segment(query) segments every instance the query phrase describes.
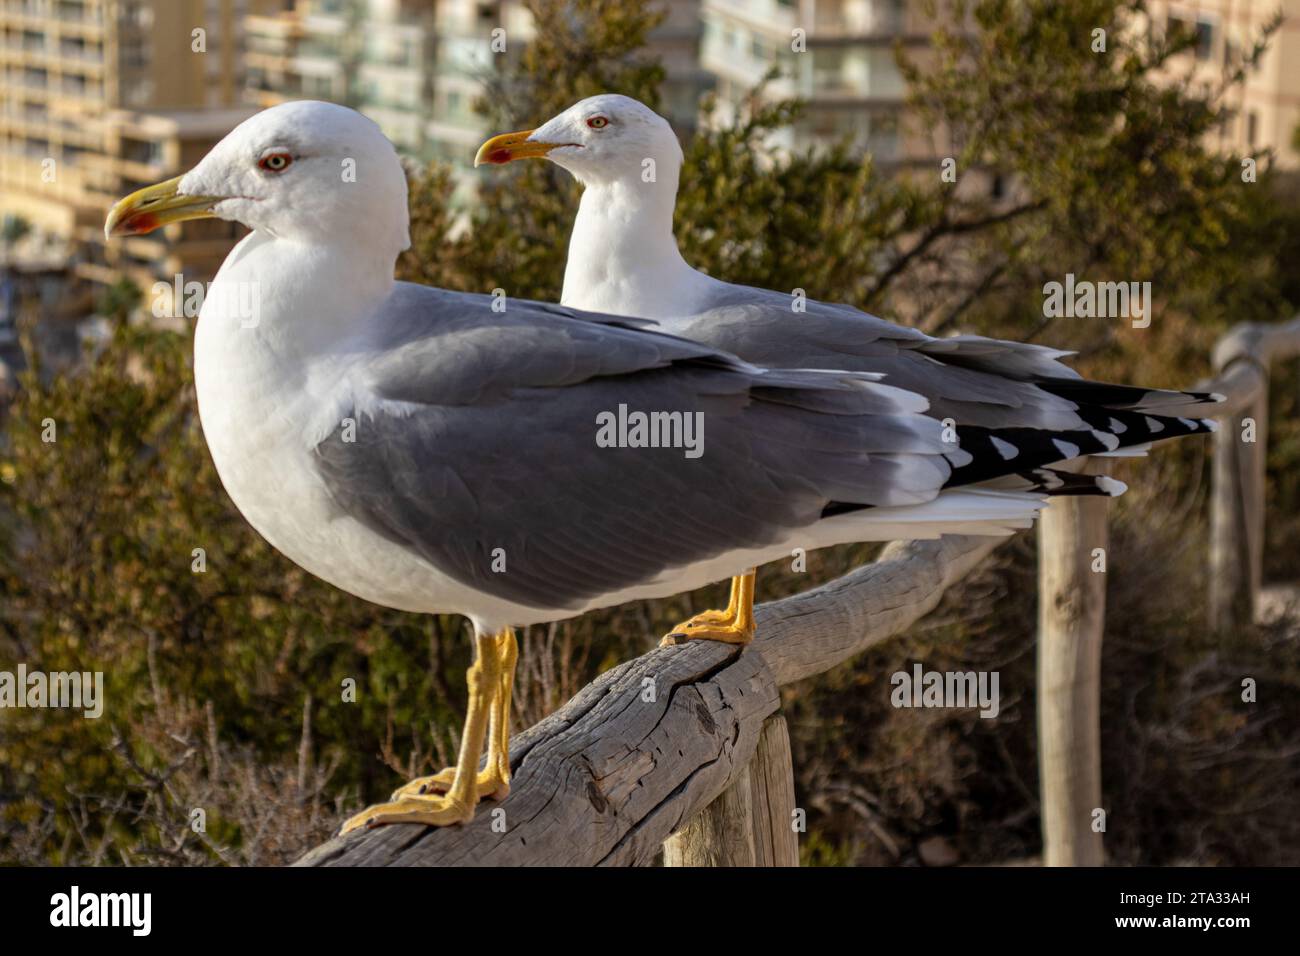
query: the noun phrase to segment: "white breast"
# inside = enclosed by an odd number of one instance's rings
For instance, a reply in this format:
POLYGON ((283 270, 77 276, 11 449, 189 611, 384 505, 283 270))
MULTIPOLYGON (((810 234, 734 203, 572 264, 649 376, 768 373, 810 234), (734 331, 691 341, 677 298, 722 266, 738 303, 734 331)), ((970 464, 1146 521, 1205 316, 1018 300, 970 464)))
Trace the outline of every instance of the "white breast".
POLYGON ((214 325, 202 319, 196 338, 195 375, 203 432, 223 484, 239 511, 272 546, 308 571, 349 592, 380 604, 410 611, 450 611, 448 591, 452 585, 423 560, 375 534, 359 522, 339 513, 314 467, 308 436, 321 407, 310 393, 296 391, 296 377, 267 375, 260 363, 211 332, 214 325))
POLYGON ((315 323, 331 321, 325 302, 302 302, 300 296, 280 297, 281 289, 258 280, 268 272, 265 249, 250 255, 243 244, 227 261, 207 297, 195 336, 195 378, 202 429, 222 483, 242 515, 271 545, 305 569, 344 590, 380 604, 410 611, 445 612, 460 611, 459 587, 409 550, 396 546, 338 510, 313 464, 313 449, 325 430, 321 417, 330 418, 340 404, 339 384, 347 374, 339 359, 326 352, 302 353, 291 346, 307 334, 292 327, 306 315, 315 323), (222 307, 240 299, 223 293, 221 286, 257 282, 261 290, 258 323, 250 328, 222 307))

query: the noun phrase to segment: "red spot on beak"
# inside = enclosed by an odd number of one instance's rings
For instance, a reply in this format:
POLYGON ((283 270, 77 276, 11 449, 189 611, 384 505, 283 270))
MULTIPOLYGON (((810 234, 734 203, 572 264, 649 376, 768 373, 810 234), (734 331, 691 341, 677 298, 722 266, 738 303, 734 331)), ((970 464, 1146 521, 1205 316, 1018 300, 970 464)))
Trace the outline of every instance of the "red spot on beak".
POLYGON ((121 228, 126 234, 136 235, 148 233, 159 227, 159 222, 154 214, 146 213, 141 213, 128 218, 121 228))
POLYGON ((509 150, 504 148, 499 148, 490 152, 486 158, 489 163, 494 164, 505 164, 511 161, 511 154, 509 150))

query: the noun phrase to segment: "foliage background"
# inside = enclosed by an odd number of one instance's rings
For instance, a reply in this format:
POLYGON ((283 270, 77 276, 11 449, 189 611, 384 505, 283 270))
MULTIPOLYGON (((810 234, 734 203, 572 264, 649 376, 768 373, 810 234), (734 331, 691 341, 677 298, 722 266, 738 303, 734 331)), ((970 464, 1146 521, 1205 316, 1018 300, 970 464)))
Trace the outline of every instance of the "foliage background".
MULTIPOLYGON (((189 333, 139 323, 131 289, 115 289, 102 306, 113 334, 75 370, 31 369, 8 415, 0 465, 0 669, 104 670, 111 704, 98 722, 47 709, 0 712, 0 860, 55 863, 263 863, 288 861, 328 835, 345 813, 388 793, 402 778, 449 763, 463 709, 469 646, 461 619, 410 616, 364 603, 319 582, 279 556, 239 517, 216 479, 195 414, 189 333), (57 423, 57 443, 40 440, 46 418, 57 423), (195 807, 206 813, 206 833, 189 827, 195 807), (356 702, 341 700, 344 681, 356 681, 356 702), (194 548, 204 549, 206 571, 193 572, 194 548)), ((753 105, 735 124, 706 125, 688 140, 676 224, 687 261, 726 279, 848 302, 939 332, 976 331, 1076 348, 1085 374, 1172 387, 1206 375, 1209 346, 1233 322, 1286 318, 1300 304, 1300 191, 1258 155, 1259 182, 1243 183, 1241 157, 1206 152, 1204 137, 1223 117, 1221 93, 1163 82, 1192 40, 1131 30, 1142 4, 1117 0, 985 0, 957 5, 976 30, 938 37, 933 58, 906 66, 915 106, 930 127, 950 129, 960 185, 942 183, 938 169, 894 178, 845 146, 819 154, 776 155, 765 144, 799 104, 753 105), (1099 320, 1043 320, 1041 285, 1069 272, 1096 280, 1151 280, 1159 309, 1150 330, 1099 320), (1005 205, 962 185, 967 170, 997 170, 1011 185, 1005 205), (1097 25, 1107 28, 1109 52, 1094 54, 1086 40, 1097 25)), ((1109 859, 1129 863, 1300 863, 1298 636, 1275 627, 1212 635, 1204 630, 1206 446, 1190 440, 1120 468, 1132 490, 1114 506, 1102 707, 1109 859), (1243 675, 1260 681, 1258 705, 1239 702, 1243 675)), ((800 804, 811 811, 804 860, 822 865, 1019 861, 1039 852, 1034 733, 1034 540, 1022 534, 912 632, 787 693, 800 804), (932 669, 999 669, 1004 700, 1000 717, 890 709, 888 675, 919 660, 932 669)), ((556 169, 538 162, 483 173, 480 206, 459 210, 447 169, 412 170, 413 247, 398 264, 402 277, 447 287, 555 300, 579 189, 556 169)), ((534 126, 586 94, 618 90, 655 105, 663 71, 640 51, 660 13, 635 0, 537 1, 538 39, 493 78, 481 109, 503 130, 534 126)), ((524 633, 515 727, 534 723, 604 668, 644 650, 673 622, 721 596, 719 589, 615 609, 524 633)), ((1269 469, 1269 576, 1293 581, 1300 554, 1300 392, 1293 367, 1275 375, 1269 469)), ((815 553, 805 574, 767 568, 760 579, 766 598, 806 589, 871 557, 871 547, 815 553)), ((1224 85, 1242 82, 1255 51, 1247 51, 1224 85)))

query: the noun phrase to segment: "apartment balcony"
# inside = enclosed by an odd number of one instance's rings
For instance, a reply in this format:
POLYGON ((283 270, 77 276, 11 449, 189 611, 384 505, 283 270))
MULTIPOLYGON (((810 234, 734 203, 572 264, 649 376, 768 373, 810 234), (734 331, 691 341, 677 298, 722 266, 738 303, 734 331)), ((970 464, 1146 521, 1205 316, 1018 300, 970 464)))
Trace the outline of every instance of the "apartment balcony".
MULTIPOLYGON (((721 34, 707 33, 701 45, 700 62, 703 69, 726 79, 737 85, 751 87, 758 85, 772 67, 778 63, 775 57, 755 56, 751 44, 738 49, 721 34)), ((768 84, 767 90, 771 97, 787 97, 797 95, 796 85, 789 75, 781 75, 768 84)), ((784 74, 788 74, 790 63, 781 62, 784 74)))
POLYGON ((910 14, 903 0, 792 0, 788 3, 773 0, 704 0, 703 20, 723 23, 780 43, 787 49, 796 28, 805 30, 808 47, 846 45, 887 46, 900 39, 909 44, 927 42, 931 27, 919 14, 910 14))
POLYGON ((69 46, 61 47, 57 55, 57 61, 60 67, 64 72, 83 71, 101 72, 105 65, 103 50, 86 47, 69 46))
POLYGON ((341 14, 331 14, 314 10, 303 18, 302 23, 305 38, 334 37, 347 37, 358 25, 348 17, 341 14))
POLYGON ((161 162, 142 162, 124 159, 120 157, 110 156, 114 173, 122 180, 141 185, 135 188, 141 188, 145 185, 165 179, 167 171, 165 164, 161 162))
POLYGON ((795 124, 797 141, 827 146, 847 141, 851 150, 858 153, 871 155, 877 162, 893 164, 909 159, 899 127, 897 114, 884 107, 871 110, 855 107, 851 112, 843 112, 830 107, 812 110, 795 124))
POLYGON ((20 193, 34 201, 55 203, 64 209, 93 208, 105 210, 120 196, 109 196, 102 181, 91 171, 69 163, 59 164, 57 177, 50 181, 45 175, 45 156, 39 155, 42 151, 34 149, 15 149, 11 148, 6 154, 3 172, 0 182, 6 188, 20 193))
POLYGON ((54 120, 48 114, 42 117, 5 112, 0 115, 0 128, 17 137, 55 142, 87 149, 102 149, 103 137, 99 131, 74 122, 54 120))
POLYGON ((102 77, 105 67, 102 56, 90 55, 80 55, 76 56, 38 52, 6 46, 0 46, 0 66, 51 70, 67 74, 98 78, 102 77))
POLYGON ((820 39, 835 39, 856 41, 894 39, 906 33, 909 28, 906 5, 902 0, 814 0, 811 34, 820 39))
POLYGON ((11 75, 3 80, 7 92, 16 93, 25 101, 46 102, 50 100, 52 92, 49 85, 48 80, 25 77, 15 77, 11 75))
MULTIPOLYGON (((76 0, 60 0, 56 3, 42 2, 38 0, 0 0, 0 13, 16 16, 30 17, 45 20, 53 17, 58 19, 60 7, 65 6, 74 7, 79 11, 87 11, 87 7, 76 0)), ((98 16, 98 8, 93 8, 98 16)))
POLYGON ((49 8, 39 4, 33 0, 1 0, 0 5, 0 20, 11 21, 21 20, 46 21, 51 15, 49 8))
POLYGON ((63 82, 56 84, 50 84, 49 91, 54 102, 58 102, 80 104, 93 103, 97 104, 102 103, 104 93, 102 85, 97 83, 80 82, 80 77, 63 76, 63 82))
POLYGON ((448 7, 439 4, 435 15, 434 32, 438 37, 470 37, 483 35, 491 28, 502 24, 479 18, 471 6, 448 7))
POLYGON ((797 95, 811 100, 860 101, 901 101, 906 93, 906 85, 889 49, 855 48, 851 49, 819 49, 809 52, 797 60, 800 71, 797 95))
POLYGON ((778 0, 704 0, 702 13, 705 18, 712 13, 734 22, 742 24, 750 30, 775 38, 781 38, 788 46, 791 36, 791 31, 797 27, 808 28, 800 16, 797 3, 785 3, 778 0))
POLYGON ((16 66, 44 69, 50 64, 57 61, 58 57, 52 51, 50 47, 43 43, 17 42, 11 40, 0 45, 0 55, 6 63, 16 66))
POLYGON ((7 42, 6 47, 36 54, 45 54, 51 50, 51 45, 43 34, 38 38, 34 38, 29 35, 24 35, 20 40, 7 42))
POLYGON ((75 3, 68 0, 48 6, 38 5, 30 0, 0 0, 0 24, 38 31, 48 28, 52 21, 57 21, 60 32, 66 35, 97 36, 103 34, 106 26, 102 7, 75 3))
POLYGON ((52 116, 44 106, 10 101, 3 106, 0 115, 8 119, 33 123, 47 123, 52 120, 52 116))
POLYGON ((245 34, 250 45, 263 40, 288 43, 301 38, 306 34, 302 19, 292 12, 275 15, 267 15, 249 14, 244 17, 245 34))
POLYGON ((258 69, 272 73, 278 73, 291 69, 297 55, 291 50, 275 51, 257 50, 247 49, 244 54, 244 62, 249 69, 258 69))
POLYGON ((103 14, 102 4, 87 2, 87 0, 47 0, 54 16, 61 20, 79 20, 90 19, 102 22, 103 14))

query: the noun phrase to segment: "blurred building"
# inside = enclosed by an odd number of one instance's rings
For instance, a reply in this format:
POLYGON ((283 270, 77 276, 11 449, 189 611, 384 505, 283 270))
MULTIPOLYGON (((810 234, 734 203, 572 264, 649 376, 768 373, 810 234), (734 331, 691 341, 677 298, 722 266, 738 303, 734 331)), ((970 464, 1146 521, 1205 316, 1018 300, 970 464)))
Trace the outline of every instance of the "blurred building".
POLYGON ((251 13, 245 21, 247 99, 262 109, 290 99, 321 99, 359 108, 381 125, 386 135, 404 152, 421 156, 427 149, 423 117, 433 90, 433 28, 436 4, 427 0, 289 0, 268 11, 251 13))
POLYGON ((155 236, 105 244, 102 229, 111 203, 140 186, 179 174, 251 111, 241 107, 240 32, 243 19, 260 0, 0 0, 0 211, 8 240, 1 251, 6 270, 17 277, 30 270, 48 277, 50 262, 61 262, 69 283, 58 303, 71 314, 84 314, 98 287, 125 273, 147 290, 154 279, 168 280, 179 272, 200 280, 211 276, 235 233, 229 223, 197 222, 168 227, 155 236))
MULTIPOLYGON (((789 147, 849 141, 888 167, 928 166, 945 153, 943 131, 921 128, 909 120, 905 84, 895 62, 895 46, 901 44, 906 54, 924 65, 934 24, 917 0, 701 0, 701 65, 717 77, 717 90, 724 119, 735 112, 771 68, 778 67, 782 75, 765 87, 768 100, 797 97, 808 103, 802 118, 776 138, 775 145, 789 147)), ((1196 47, 1173 61, 1167 74, 1172 83, 1190 74, 1195 82, 1212 89, 1279 11, 1283 19, 1257 70, 1227 96, 1235 114, 1214 137, 1223 149, 1244 153, 1272 147, 1281 168, 1300 169, 1300 153, 1295 139, 1300 122, 1300 0, 1150 0, 1150 27, 1157 32, 1178 23, 1197 35, 1196 47)))
MULTIPOLYGON (((521 0, 0 0, 0 263, 10 273, 39 275, 45 289, 59 262, 78 283, 62 301, 82 311, 97 287, 127 273, 143 286, 149 278, 210 277, 231 242, 237 227, 211 220, 171 226, 157 234, 105 245, 100 229, 110 204, 136 187, 181 173, 252 109, 295 98, 322 98, 356 107, 374 118, 403 152, 419 159, 441 159, 465 170, 487 130, 474 108, 497 64, 491 45, 494 29, 503 28, 513 51, 531 38, 534 26, 521 0)), ((650 50, 665 64, 664 110, 680 131, 694 126, 701 92, 716 87, 724 115, 734 112, 773 66, 783 73, 765 88, 769 99, 798 97, 808 104, 800 120, 777 135, 776 145, 791 147, 848 140, 889 168, 927 168, 948 151, 941 130, 915 129, 905 106, 905 86, 894 59, 896 43, 924 63, 932 25, 918 0, 664 0, 668 18, 653 34, 650 50)), ((1151 0, 1152 30, 1180 22, 1197 33, 1199 43, 1170 67, 1171 81, 1189 71, 1196 81, 1212 84, 1280 7, 1286 18, 1259 67, 1231 97, 1236 114, 1216 134, 1224 149, 1274 148, 1283 167, 1300 168, 1295 132, 1300 123, 1300 0, 1151 0)))
POLYGON ((929 130, 911 129, 904 111, 905 84, 895 61, 894 44, 901 42, 910 53, 924 53, 933 24, 923 14, 920 3, 903 0, 702 0, 703 38, 701 64, 717 77, 717 93, 724 120, 734 113, 773 66, 782 74, 766 86, 764 96, 771 101, 798 97, 808 104, 802 116, 776 140, 777 147, 835 144, 847 139, 854 148, 871 153, 881 165, 932 164, 939 153, 929 130))
POLYGON ((1279 169, 1300 170, 1300 50, 1300 0, 1185 0, 1181 2, 1153 0, 1148 5, 1152 28, 1160 32, 1176 24, 1196 36, 1195 46, 1174 60, 1168 73, 1173 81, 1190 73, 1194 81, 1212 87, 1221 81, 1225 69, 1230 69, 1280 11, 1283 19, 1257 69, 1249 73, 1243 86, 1229 92, 1227 99, 1235 114, 1216 132, 1215 143, 1226 151, 1242 154, 1273 148, 1279 169))
MULTIPOLYGON (((473 106, 495 69, 492 32, 500 27, 511 50, 533 36, 533 19, 519 0, 286 0, 277 10, 252 14, 246 18, 246 76, 250 100, 261 107, 296 98, 324 99, 354 107, 374 119, 403 153, 422 160, 439 159, 468 172, 475 150, 489 132, 473 106)), ((699 64, 699 0, 666 0, 667 19, 653 32, 648 50, 661 58, 666 69, 665 104, 671 120, 693 127, 700 94, 711 78, 699 64)))

